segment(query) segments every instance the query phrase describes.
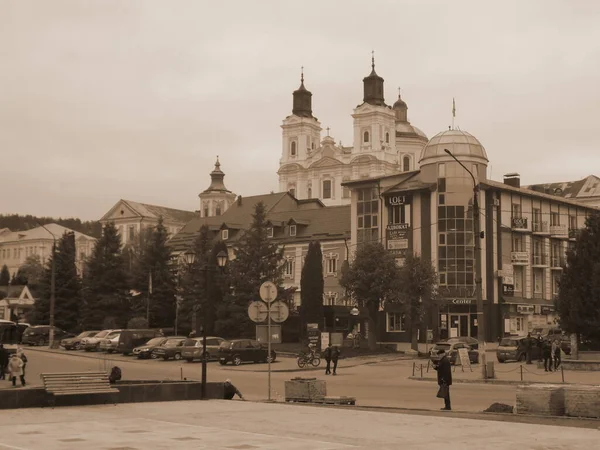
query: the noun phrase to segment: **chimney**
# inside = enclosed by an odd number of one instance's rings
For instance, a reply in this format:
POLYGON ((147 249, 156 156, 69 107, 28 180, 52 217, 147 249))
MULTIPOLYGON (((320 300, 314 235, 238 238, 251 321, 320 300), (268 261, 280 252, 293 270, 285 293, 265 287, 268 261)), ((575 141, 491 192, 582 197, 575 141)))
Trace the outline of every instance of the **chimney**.
POLYGON ((239 207, 240 206, 242 205, 242 197, 240 194, 237 199, 237 203, 239 207))
POLYGON ((504 175, 504 184, 508 185, 513 187, 520 188, 520 175, 517 173, 509 173, 504 175))

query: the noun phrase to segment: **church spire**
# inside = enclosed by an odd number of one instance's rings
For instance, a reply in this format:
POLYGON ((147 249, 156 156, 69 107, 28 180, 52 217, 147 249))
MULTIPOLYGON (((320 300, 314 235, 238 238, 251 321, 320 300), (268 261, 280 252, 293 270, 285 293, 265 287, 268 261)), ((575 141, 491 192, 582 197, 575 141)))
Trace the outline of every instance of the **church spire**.
POLYGON ((384 93, 384 79, 377 75, 375 68, 374 51, 372 51, 372 70, 371 74, 363 79, 364 92, 363 101, 372 105, 381 106, 385 106, 384 93))
POLYGON ((229 192, 225 186, 223 181, 225 176, 224 172, 220 168, 219 156, 217 158, 214 169, 210 174, 211 178, 211 183, 209 187, 205 192, 210 191, 222 191, 229 192))
POLYGON ((304 83, 304 79, 303 66, 301 69, 301 85, 297 90, 293 92, 293 108, 292 113, 297 116, 302 117, 312 117, 312 93, 305 88, 304 83))
POLYGON ((399 86, 398 91, 398 100, 394 103, 393 107, 395 114, 397 122, 408 122, 407 115, 407 110, 408 108, 406 103, 402 100, 401 95, 401 90, 399 86))

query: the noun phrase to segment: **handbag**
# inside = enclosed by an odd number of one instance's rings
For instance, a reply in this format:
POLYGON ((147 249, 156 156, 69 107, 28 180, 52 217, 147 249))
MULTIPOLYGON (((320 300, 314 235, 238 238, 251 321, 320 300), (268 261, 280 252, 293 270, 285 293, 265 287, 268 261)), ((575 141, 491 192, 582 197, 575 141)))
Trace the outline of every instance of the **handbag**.
POLYGON ((449 393, 449 389, 448 385, 444 384, 439 385, 439 389, 436 396, 438 398, 443 398, 443 399, 447 398, 447 397, 449 393))

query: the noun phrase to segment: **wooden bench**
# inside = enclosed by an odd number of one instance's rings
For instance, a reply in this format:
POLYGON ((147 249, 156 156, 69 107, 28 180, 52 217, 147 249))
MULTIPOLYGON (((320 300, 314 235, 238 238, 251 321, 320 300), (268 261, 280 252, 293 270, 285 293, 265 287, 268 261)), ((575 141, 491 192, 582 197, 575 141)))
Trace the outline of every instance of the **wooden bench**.
POLYGON ((108 374, 104 372, 73 372, 69 373, 42 373, 41 377, 43 381, 45 390, 54 397, 77 395, 102 394, 110 394, 119 393, 118 389, 111 387, 108 374))

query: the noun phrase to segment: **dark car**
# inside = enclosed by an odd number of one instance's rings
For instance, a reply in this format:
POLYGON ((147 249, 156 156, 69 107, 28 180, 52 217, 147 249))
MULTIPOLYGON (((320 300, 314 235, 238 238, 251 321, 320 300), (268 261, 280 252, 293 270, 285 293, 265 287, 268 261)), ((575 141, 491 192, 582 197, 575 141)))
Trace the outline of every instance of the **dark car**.
MULTIPOLYGON (((496 351, 498 361, 501 363, 511 360, 516 361, 525 361, 527 357, 526 338, 514 337, 510 337, 502 339, 496 351)), ((531 356, 532 360, 536 360, 540 358, 541 349, 536 339, 532 339, 531 348, 531 356)))
POLYGON ((132 353, 140 359, 146 359, 151 358, 153 350, 164 342, 169 338, 161 336, 162 337, 156 337, 149 340, 148 342, 133 349, 132 353))
POLYGON ((458 359, 458 349, 467 349, 470 363, 475 364, 479 362, 479 351, 472 349, 467 343, 455 341, 451 340, 436 343, 430 352, 430 360, 436 366, 442 356, 437 353, 440 349, 444 349, 452 366, 456 364, 458 359))
POLYGON ((181 351, 183 342, 185 341, 186 337, 182 336, 171 336, 166 339, 160 346, 155 347, 151 354, 152 358, 157 359, 161 358, 165 360, 173 359, 178 360, 182 359, 181 351))
POLYGON ((272 349, 270 357, 269 357, 267 348, 255 340, 243 339, 239 339, 237 340, 225 341, 221 343, 218 354, 220 364, 224 365, 231 361, 236 366, 244 362, 252 362, 256 363, 261 362, 275 361, 276 357, 276 353, 272 349))
POLYGON ((132 353, 135 348, 143 344, 156 337, 161 337, 163 336, 161 331, 152 329, 128 329, 122 331, 119 338, 116 351, 121 353, 126 356, 132 353))
POLYGON ((82 341, 84 338, 93 337, 99 333, 99 331, 85 331, 74 337, 60 340, 60 345, 66 350, 78 350, 82 348, 82 341))
MULTIPOLYGON (((22 344, 34 346, 35 345, 41 346, 48 345, 49 342, 50 326, 46 325, 29 326, 23 333, 22 340, 22 344)), ((54 337, 55 341, 74 336, 59 328, 54 327, 54 337)))
MULTIPOLYGON (((202 337, 192 338, 186 339, 182 345, 182 356, 186 361, 191 362, 202 359, 203 341, 202 337)), ((224 339, 219 337, 207 336, 206 341, 206 355, 208 360, 213 359, 218 357, 218 353, 221 343, 225 341, 224 339)))

